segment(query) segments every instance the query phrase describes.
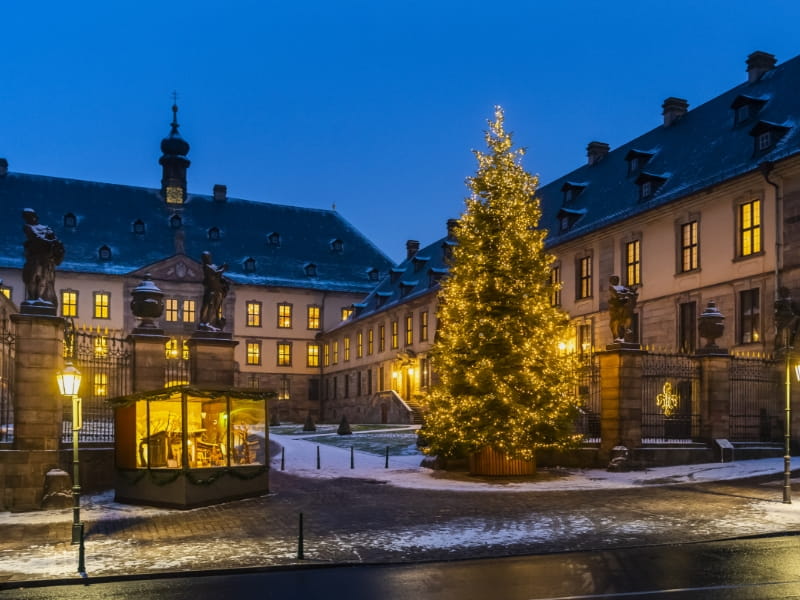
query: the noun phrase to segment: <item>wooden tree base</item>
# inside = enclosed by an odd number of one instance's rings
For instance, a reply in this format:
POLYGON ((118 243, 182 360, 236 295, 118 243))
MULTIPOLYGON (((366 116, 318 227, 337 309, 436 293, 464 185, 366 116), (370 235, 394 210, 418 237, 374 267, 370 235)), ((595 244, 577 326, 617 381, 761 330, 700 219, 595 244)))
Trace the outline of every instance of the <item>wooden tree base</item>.
POLYGON ((503 453, 492 448, 487 447, 473 454, 469 458, 469 470, 471 475, 502 476, 527 476, 536 474, 536 464, 534 459, 529 461, 518 459, 510 459, 503 453))

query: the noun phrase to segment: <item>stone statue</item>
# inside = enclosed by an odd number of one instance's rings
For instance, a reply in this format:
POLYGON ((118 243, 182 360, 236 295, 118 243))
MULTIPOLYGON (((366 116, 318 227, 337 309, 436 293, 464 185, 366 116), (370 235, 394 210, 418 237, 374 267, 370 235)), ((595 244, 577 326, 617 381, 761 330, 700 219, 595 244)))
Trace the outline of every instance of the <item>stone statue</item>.
POLYGON ((54 287, 56 266, 62 262, 65 252, 63 243, 57 239, 52 229, 45 225, 39 224, 38 217, 34 209, 26 208, 22 213, 24 224, 23 228, 26 238, 24 245, 25 262, 22 273, 23 281, 25 285, 25 299, 23 306, 48 309, 52 308, 53 315, 58 303, 54 287))
POLYGON ((230 288, 230 281, 223 274, 227 267, 227 263, 220 266, 213 264, 211 253, 206 251, 202 253, 204 294, 200 314, 199 329, 207 331, 221 331, 226 321, 221 314, 221 309, 225 298, 230 288))
POLYGON ((620 283, 620 278, 616 275, 612 275, 609 280, 609 298, 610 326, 614 342, 631 342, 630 337, 632 329, 634 309, 638 298, 638 293, 634 287, 628 287, 620 283))
POLYGON ((780 350, 793 347, 797 332, 800 327, 800 306, 792 300, 788 288, 781 286, 778 291, 778 297, 774 304, 774 321, 776 330, 775 343, 775 349, 780 350))

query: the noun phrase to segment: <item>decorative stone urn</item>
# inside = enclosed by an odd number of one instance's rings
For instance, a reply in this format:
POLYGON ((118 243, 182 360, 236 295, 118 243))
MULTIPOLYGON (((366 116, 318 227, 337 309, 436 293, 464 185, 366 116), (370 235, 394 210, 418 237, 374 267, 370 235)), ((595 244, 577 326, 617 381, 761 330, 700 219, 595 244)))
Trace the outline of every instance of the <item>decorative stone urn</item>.
POLYGON ((713 301, 709 301, 707 306, 699 318, 699 333, 701 337, 707 340, 704 350, 716 350, 719 348, 716 344, 716 339, 722 336, 724 332, 724 321, 725 317, 720 313, 713 301))
POLYGON ((140 319, 140 324, 138 329, 157 329, 154 319, 160 318, 163 313, 164 308, 163 293, 154 283, 149 272, 135 289, 131 292, 132 299, 130 305, 134 316, 140 319))

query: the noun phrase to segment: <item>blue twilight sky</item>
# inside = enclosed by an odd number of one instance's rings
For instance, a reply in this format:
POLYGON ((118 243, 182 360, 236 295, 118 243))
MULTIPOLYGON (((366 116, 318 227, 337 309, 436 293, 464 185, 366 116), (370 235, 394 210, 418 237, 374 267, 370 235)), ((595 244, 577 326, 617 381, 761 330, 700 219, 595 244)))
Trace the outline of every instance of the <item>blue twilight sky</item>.
POLYGON ((210 193, 215 183, 226 184, 232 197, 337 210, 394 260, 403 259, 407 238, 429 243, 445 234, 445 221, 462 213, 466 178, 476 170, 471 148, 483 148, 482 134, 496 104, 502 105, 517 144, 528 147, 525 166, 545 183, 583 164, 588 141, 604 141, 614 148, 661 123, 661 102, 670 95, 688 99, 691 109, 745 80, 745 57, 754 50, 770 51, 782 62, 800 53, 800 3, 795 0, 621 0, 599 1, 479 0, 137 1, 4 1, 0 10, 0 152, 13 171, 152 187, 160 186, 159 141, 169 132, 171 91, 178 90, 182 134, 190 144, 189 192, 210 193))

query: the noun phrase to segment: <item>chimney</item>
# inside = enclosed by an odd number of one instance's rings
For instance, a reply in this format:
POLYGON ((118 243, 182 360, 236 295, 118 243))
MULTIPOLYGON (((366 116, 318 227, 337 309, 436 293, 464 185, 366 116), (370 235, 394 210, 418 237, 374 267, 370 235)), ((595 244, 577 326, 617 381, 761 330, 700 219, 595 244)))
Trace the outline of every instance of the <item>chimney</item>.
POLYGON ((674 97, 669 97, 662 103, 662 113, 664 118, 663 123, 664 127, 669 127, 674 124, 687 113, 689 104, 687 100, 674 97))
POLYGON ((610 148, 607 143, 593 141, 588 144, 587 149, 588 165, 594 165, 601 161, 608 153, 610 148))
POLYGON ((227 185, 215 184, 213 188, 213 201, 223 203, 227 201, 227 185))
POLYGON ((8 171, 8 163, 7 159, 3 158, 0 158, 0 177, 4 177, 7 175, 8 171))
POLYGON ((448 219, 446 224, 447 226, 447 236, 450 237, 454 237, 456 226, 457 228, 458 220, 456 219, 448 219))
POLYGON ((418 251, 420 247, 420 242, 415 240, 409 240, 406 242, 407 258, 408 259, 412 258, 418 251))
POLYGON ((761 78, 763 74, 775 68, 776 64, 776 57, 772 54, 760 51, 755 51, 749 55, 746 61, 748 77, 748 83, 752 83, 757 81, 761 78))

